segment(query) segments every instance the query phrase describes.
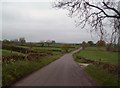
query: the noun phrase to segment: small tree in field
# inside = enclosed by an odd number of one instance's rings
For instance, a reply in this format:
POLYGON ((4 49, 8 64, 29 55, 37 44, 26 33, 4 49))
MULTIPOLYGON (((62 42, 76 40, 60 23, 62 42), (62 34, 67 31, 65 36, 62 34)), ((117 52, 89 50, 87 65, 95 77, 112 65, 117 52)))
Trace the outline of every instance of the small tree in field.
POLYGON ((47 40, 46 43, 49 47, 50 45, 51 43, 52 45, 52 41, 51 40, 47 40))
POLYGON ((40 41, 41 46, 42 48, 45 44, 45 41, 43 39, 42 41, 40 41))
POLYGON ((62 46, 62 50, 63 49, 65 53, 67 53, 70 47, 70 45, 69 44, 65 44, 62 46))
POLYGON ((104 42, 106 41, 100 40, 99 41, 98 40, 96 44, 97 46, 98 47, 105 47, 106 43, 104 42))
POLYGON ((52 44, 55 44, 56 43, 55 40, 52 40, 52 44))
POLYGON ((82 43, 82 48, 85 49, 86 47, 86 42, 84 40, 82 43))
POLYGON ((88 43, 91 47, 92 46, 94 45, 93 41, 88 41, 88 43))
POLYGON ((22 38, 19 38, 19 42, 22 44, 25 44, 26 42, 25 38, 24 37, 20 37, 22 38))

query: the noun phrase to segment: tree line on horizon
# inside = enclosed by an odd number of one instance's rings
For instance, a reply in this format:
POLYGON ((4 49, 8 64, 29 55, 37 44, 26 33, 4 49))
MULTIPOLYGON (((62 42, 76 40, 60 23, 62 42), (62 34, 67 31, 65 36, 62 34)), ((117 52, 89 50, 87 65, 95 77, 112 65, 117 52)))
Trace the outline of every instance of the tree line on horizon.
MULTIPOLYGON (((8 40, 6 39, 2 41, 2 46, 9 45, 10 45, 10 44, 14 46, 15 45, 20 45, 25 46, 26 45, 30 47, 34 46, 34 44, 37 44, 41 47, 47 47, 45 46, 50 47, 51 44, 57 44, 55 40, 49 40, 37 42, 38 43, 32 42, 26 42, 25 38, 24 37, 20 37, 22 38, 12 40, 8 40)), ((84 41, 81 43, 78 44, 83 47, 84 50, 86 47, 91 47, 89 46, 101 48, 102 47, 106 47, 106 50, 109 51, 120 51, 116 48, 118 48, 118 45, 117 44, 107 43, 103 40, 99 40, 95 43, 92 41, 88 41, 86 42, 84 41)), ((61 48, 65 48, 67 52, 67 48, 71 47, 70 46, 69 44, 66 44, 62 43, 65 45, 61 48)))

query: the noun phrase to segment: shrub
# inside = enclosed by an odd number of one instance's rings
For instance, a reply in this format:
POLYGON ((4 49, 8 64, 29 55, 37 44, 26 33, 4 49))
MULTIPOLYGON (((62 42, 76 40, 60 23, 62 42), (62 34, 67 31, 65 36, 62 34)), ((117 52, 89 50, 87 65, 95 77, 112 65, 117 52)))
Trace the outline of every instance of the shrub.
POLYGON ((66 53, 67 53, 70 47, 70 44, 64 44, 62 47, 62 48, 65 52, 66 53))
POLYGON ((2 49, 10 50, 19 52, 24 53, 33 52, 33 51, 26 48, 18 47, 14 45, 3 44, 2 47, 2 49))

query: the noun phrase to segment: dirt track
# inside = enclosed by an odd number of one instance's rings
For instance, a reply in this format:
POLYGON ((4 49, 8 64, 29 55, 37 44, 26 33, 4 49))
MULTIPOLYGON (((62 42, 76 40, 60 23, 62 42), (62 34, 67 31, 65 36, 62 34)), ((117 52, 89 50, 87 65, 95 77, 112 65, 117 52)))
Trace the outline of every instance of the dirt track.
POLYGON ((77 50, 71 53, 66 54, 59 59, 44 67, 36 72, 21 80, 15 83, 13 86, 95 86, 97 85, 95 81, 91 79, 91 77, 83 71, 83 70, 73 59, 72 54, 80 50, 80 49, 77 50))

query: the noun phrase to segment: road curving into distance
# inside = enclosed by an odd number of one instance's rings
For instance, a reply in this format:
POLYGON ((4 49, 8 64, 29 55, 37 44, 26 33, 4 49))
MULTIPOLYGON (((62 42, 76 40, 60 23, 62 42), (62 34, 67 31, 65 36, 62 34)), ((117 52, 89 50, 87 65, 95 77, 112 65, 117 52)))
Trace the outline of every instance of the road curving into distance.
POLYGON ((63 56, 59 59, 53 62, 39 70, 24 78, 20 80, 11 86, 97 86, 97 83, 85 72, 84 71, 78 64, 79 63, 75 62, 72 56, 72 54, 73 54, 79 51, 80 49, 81 51, 81 48, 77 50, 70 53, 68 53, 63 56))

